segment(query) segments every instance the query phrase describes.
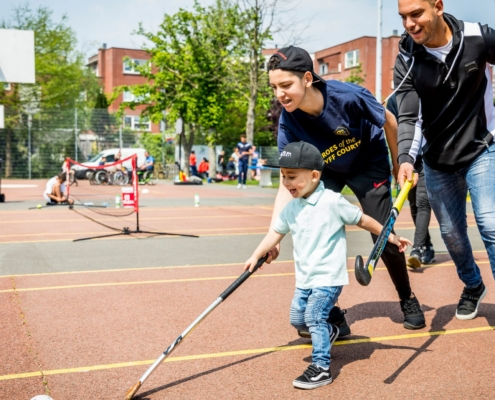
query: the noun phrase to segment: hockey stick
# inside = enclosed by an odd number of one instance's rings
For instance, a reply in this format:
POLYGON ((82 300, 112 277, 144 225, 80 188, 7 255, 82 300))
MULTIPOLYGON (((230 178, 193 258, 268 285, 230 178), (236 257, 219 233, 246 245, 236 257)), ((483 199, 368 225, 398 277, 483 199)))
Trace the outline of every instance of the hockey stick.
POLYGON ((396 200, 393 205, 388 218, 382 229, 382 230, 376 241, 367 261, 366 266, 364 266, 363 258, 359 255, 356 257, 355 264, 355 275, 357 280, 361 285, 366 286, 370 283, 375 267, 383 252, 388 240, 390 234, 407 196, 412 186, 412 180, 410 181, 406 181, 396 200))
POLYGON ((175 340, 146 371, 135 385, 130 389, 126 395, 125 400, 131 400, 144 382, 160 363, 164 361, 172 352, 185 338, 199 323, 221 303, 225 300, 267 260, 267 255, 259 259, 252 272, 247 270, 222 293, 198 318, 175 339, 175 340))

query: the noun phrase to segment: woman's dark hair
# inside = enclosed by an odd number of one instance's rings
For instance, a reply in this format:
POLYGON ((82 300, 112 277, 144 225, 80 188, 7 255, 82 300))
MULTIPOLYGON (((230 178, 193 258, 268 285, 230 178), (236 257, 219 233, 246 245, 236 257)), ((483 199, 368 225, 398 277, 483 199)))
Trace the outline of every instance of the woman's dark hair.
POLYGON ((60 173, 56 176, 63 182, 65 182, 67 178, 66 175, 65 171, 60 173))

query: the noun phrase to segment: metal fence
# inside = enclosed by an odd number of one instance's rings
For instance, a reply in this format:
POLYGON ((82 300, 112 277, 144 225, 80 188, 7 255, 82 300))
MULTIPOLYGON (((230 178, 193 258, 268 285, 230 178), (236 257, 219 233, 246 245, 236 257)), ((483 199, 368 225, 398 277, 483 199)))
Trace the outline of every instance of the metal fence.
MULTIPOLYGON (((174 156, 175 144, 167 144, 162 135, 155 142, 146 144, 142 142, 142 132, 123 126, 115 115, 110 114, 106 109, 93 109, 89 110, 73 109, 56 109, 58 110, 42 111, 35 114, 8 115, 6 109, 6 129, 0 129, 0 159, 3 159, 2 178, 48 178, 60 172, 65 158, 69 157, 79 162, 85 162, 103 150, 111 148, 121 148, 146 147, 155 158, 157 170, 171 172, 166 174, 169 179, 175 177, 174 156)), ((259 146, 260 157, 270 165, 278 165, 278 152, 277 147, 259 146)))
POLYGON ((69 157, 80 162, 86 161, 92 156, 105 149, 115 147, 136 147, 139 143, 139 133, 122 127, 117 118, 106 110, 94 110, 60 109, 60 110, 40 112, 34 115, 24 114, 12 118, 15 122, 7 123, 5 129, 0 129, 0 156, 4 161, 2 172, 3 177, 12 178, 46 178, 60 172, 61 166, 65 158, 69 157))

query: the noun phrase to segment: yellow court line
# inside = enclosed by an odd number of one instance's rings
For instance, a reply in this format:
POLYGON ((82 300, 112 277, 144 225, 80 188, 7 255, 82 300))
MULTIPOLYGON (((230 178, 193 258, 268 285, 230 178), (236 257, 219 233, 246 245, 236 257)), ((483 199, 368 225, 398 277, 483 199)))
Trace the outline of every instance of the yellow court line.
MULTIPOLYGON (((136 285, 168 283, 191 282, 205 281, 228 280, 233 280, 238 278, 238 276, 224 276, 222 277, 188 278, 161 280, 133 281, 129 282, 117 282, 99 283, 87 284, 41 287, 8 289, 0 290, 0 293, 24 292, 39 291, 52 290, 71 289, 80 288, 103 287, 115 286, 136 285)), ((251 278, 284 277, 282 276, 295 276, 294 272, 289 273, 261 274, 251 276, 251 278)), ((444 263, 433 266, 429 266, 428 268, 437 268, 441 267, 454 266, 454 262, 450 263, 444 263)), ((375 271, 386 270, 385 266, 380 268, 376 268, 375 271)), ((477 264, 488 264, 490 261, 481 261, 477 264)), ((349 269, 348 272, 353 272, 353 269, 349 269)))
MULTIPOLYGON (((185 265, 171 266, 144 267, 142 268, 125 268, 115 269, 95 270, 73 271, 50 272, 44 273, 20 274, 0 275, 0 278, 21 277, 43 276, 60 275, 88 274, 101 273, 126 272, 131 271, 141 271, 167 269, 182 269, 197 268, 220 267, 234 265, 241 265, 243 262, 234 262, 230 263, 210 264, 185 265)), ((425 266, 424 268, 432 268, 438 266, 454 265, 452 261, 447 261, 439 264, 425 266)), ((292 263, 295 261, 291 259, 292 260, 274 260, 270 265, 286 263, 292 263)), ((486 251, 482 250, 474 251, 472 253, 482 253, 486 254, 486 251)), ((356 257, 348 257, 347 260, 355 260, 356 257)), ((480 261, 477 263, 486 263, 489 261, 480 261)), ((352 272, 353 270, 349 268, 348 272, 352 272)), ((377 268, 378 271, 383 268, 377 268)))
MULTIPOLYGON (((236 205, 226 205, 224 206, 203 206, 199 208, 193 206, 171 207, 142 207, 141 211, 153 211, 184 210, 188 209, 197 212, 207 209, 207 210, 218 209, 236 209, 257 208, 273 210, 273 208, 267 208, 263 206, 255 205, 245 205, 240 206, 236 205)), ((12 214, 21 214, 39 212, 36 210, 0 210, 0 215, 5 213, 12 214)), ((67 211, 68 207, 67 208, 57 209, 50 209, 52 213, 63 213, 67 211)), ((175 199, 160 199, 165 201, 170 200, 177 200, 175 199)), ((189 200, 188 198, 183 200, 189 200)))
MULTIPOLYGON (((76 285, 56 286, 32 288, 21 288, 0 290, 0 293, 19 292, 53 290, 77 288, 99 287, 114 286, 149 284, 167 283, 188 282, 204 281, 223 280, 228 280, 236 279, 240 276, 235 276, 214 277, 196 278, 187 278, 179 279, 159 280, 145 281, 123 282, 101 283, 76 285)), ((289 276, 293 276, 295 273, 277 273, 279 274, 274 274, 252 275, 251 278, 270 277, 289 276)))
MULTIPOLYGON (((233 263, 211 264, 185 265, 177 266, 163 266, 155 267, 133 268, 124 268, 116 269, 98 270, 76 271, 45 273, 22 274, 10 275, 0 275, 0 278, 21 277, 46 276, 67 274, 69 275, 90 273, 88 274, 97 273, 110 273, 115 272, 138 271, 154 270, 165 269, 179 269, 217 267, 236 265, 240 266, 243 263, 239 262, 231 262, 233 263)), ((291 263, 295 260, 276 260, 269 265, 287 263, 291 263)), ((347 259, 355 259, 355 257, 350 257, 347 259)))
MULTIPOLYGON (((140 217, 140 221, 151 221, 172 220, 195 219, 193 220, 202 219, 207 219, 234 218, 257 217, 271 217, 271 214, 235 214, 233 215, 218 215, 196 216, 188 216, 166 217, 140 217)), ((18 220, 0 221, 0 224, 8 224, 37 223, 42 222, 42 223, 65 222, 80 222, 81 218, 76 219, 66 219, 56 220, 52 219, 44 220, 18 220)), ((115 218, 102 218, 98 221, 115 221, 115 218)), ((124 217, 125 218, 132 219, 128 216, 124 217)))
MULTIPOLYGON (((107 231, 101 231, 97 232, 75 232, 67 233, 69 232, 61 233, 40 233, 18 234, 0 235, 0 238, 5 237, 16 237, 39 236, 57 236, 66 235, 64 236, 73 235, 91 235, 96 234, 105 235, 107 231)), ((264 229, 268 229, 269 226, 260 226, 256 227, 250 227, 228 228, 215 228, 193 229, 181 230, 173 232, 178 234, 185 233, 190 233, 204 231, 228 231, 243 230, 264 229)), ((112 232, 107 233, 112 235, 112 232)), ((154 236, 151 233, 150 236, 154 236)), ((136 235, 135 233, 131 235, 136 235)))
MULTIPOLYGON (((68 239, 39 240, 5 241, 0 241, 0 245, 13 244, 42 243, 65 242, 71 242, 78 237, 68 239)), ((233 236, 266 235, 266 230, 261 232, 231 233, 205 234, 197 235, 200 237, 233 236)), ((124 240, 133 239, 133 235, 124 235, 122 236, 118 236, 106 238, 103 240, 124 240)), ((164 239, 178 239, 178 236, 157 236, 151 235, 147 239, 159 238, 164 239)), ((195 232, 196 230, 192 229, 187 231, 185 230, 177 231, 173 231, 177 234, 195 232)), ((105 232, 97 232, 100 234, 105 235, 105 232)), ((75 233, 70 233, 69 235, 75 235, 75 233)), ((108 232, 109 235, 113 232, 108 232)))
MULTIPOLYGON (((412 339, 448 335, 453 335, 482 332, 495 330, 495 326, 486 326, 481 327, 417 333, 401 335, 386 336, 336 341, 332 346, 341 346, 357 344, 412 339)), ((80 367, 32 372, 4 375, 0 376, 0 381, 55 375, 95 371, 146 365, 152 364, 156 360, 144 360, 140 361, 136 361, 80 367)), ((301 345, 294 345, 234 351, 184 356, 172 357, 167 358, 164 362, 192 361, 196 360, 227 357, 279 352, 282 351, 292 351, 311 348, 312 344, 303 344, 301 345)))
MULTIPOLYGON (((12 244, 35 243, 62 242, 72 241, 74 238, 69 239, 42 240, 20 241, 0 241, 0 245, 5 244, 12 244)), ((202 237, 231 236, 250 235, 261 235, 266 234, 266 230, 258 232, 235 233, 203 234, 198 235, 202 237)), ((173 232, 178 234, 183 233, 197 232, 197 229, 191 229, 189 230, 180 230, 173 232)), ((362 231, 362 228, 352 227, 346 229, 347 232, 362 231)), ((405 227, 398 226, 399 229, 404 230, 413 230, 416 228, 412 225, 405 227)), ((130 237, 115 237, 113 238, 106 238, 111 240, 128 239, 130 237)), ((176 238, 172 236, 159 236, 162 238, 166 238, 171 239, 176 238)), ((78 235, 82 234, 78 232, 76 233, 65 233, 68 235, 78 235)), ((16 235, 12 234, 3 236, 9 237, 14 236, 18 237, 22 235, 16 235)), ((468 224, 468 227, 476 227, 476 224, 468 224)), ((435 228, 438 226, 430 225, 431 228, 435 228)), ((226 230, 235 229, 237 228, 225 228, 226 230)), ((205 229, 210 231, 215 229, 205 229)), ((97 232, 99 233, 106 234, 103 232, 97 232)), ((27 234, 25 235, 31 236, 31 234, 27 234)))

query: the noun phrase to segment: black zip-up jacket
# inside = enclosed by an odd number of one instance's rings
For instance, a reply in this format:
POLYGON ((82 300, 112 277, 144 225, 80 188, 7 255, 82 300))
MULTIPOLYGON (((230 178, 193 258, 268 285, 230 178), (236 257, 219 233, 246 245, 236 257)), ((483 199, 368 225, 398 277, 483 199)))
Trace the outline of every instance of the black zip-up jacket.
POLYGON ((404 80, 396 95, 399 108, 398 159, 399 165, 407 161, 413 165, 420 142, 423 147, 423 160, 430 167, 437 170, 450 172, 457 171, 471 164, 474 160, 492 141, 495 134, 495 111, 493 103, 493 92, 489 75, 490 67, 486 64, 495 64, 495 31, 488 26, 460 21, 448 14, 443 15, 453 34, 452 48, 444 62, 426 51, 423 45, 416 44, 408 34, 404 33, 399 44, 399 52, 395 65, 394 81, 396 88, 404 80), (414 131, 417 124, 421 130, 422 137, 414 131), (419 117, 420 123, 416 124, 419 117))

